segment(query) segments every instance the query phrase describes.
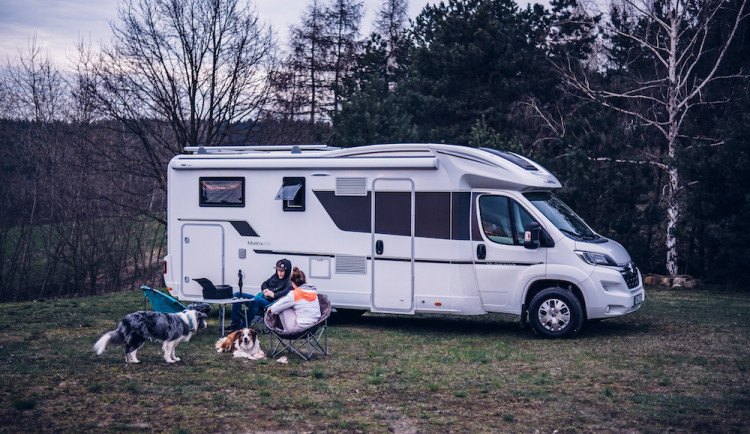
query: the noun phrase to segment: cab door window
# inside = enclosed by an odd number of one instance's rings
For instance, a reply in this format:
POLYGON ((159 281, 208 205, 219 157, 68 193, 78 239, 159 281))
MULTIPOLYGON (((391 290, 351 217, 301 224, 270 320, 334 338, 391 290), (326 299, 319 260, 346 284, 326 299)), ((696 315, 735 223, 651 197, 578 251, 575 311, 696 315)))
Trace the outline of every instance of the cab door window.
POLYGON ((511 200, 511 212, 513 216, 514 226, 516 230, 514 231, 515 235, 515 244, 519 245, 523 245, 524 241, 525 228, 532 222, 535 222, 535 219, 522 207, 516 202, 511 200))
POLYGON ((515 201, 503 196, 496 196, 489 195, 480 197, 479 201, 480 215, 482 228, 486 237, 491 241, 499 244, 510 245, 522 245, 524 241, 524 229, 529 223, 534 221, 533 217, 522 207, 515 201))
POLYGON ((491 241, 501 244, 513 245, 514 241, 512 224, 510 216, 510 202, 507 197, 497 196, 482 196, 479 201, 480 212, 482 228, 486 237, 491 241))

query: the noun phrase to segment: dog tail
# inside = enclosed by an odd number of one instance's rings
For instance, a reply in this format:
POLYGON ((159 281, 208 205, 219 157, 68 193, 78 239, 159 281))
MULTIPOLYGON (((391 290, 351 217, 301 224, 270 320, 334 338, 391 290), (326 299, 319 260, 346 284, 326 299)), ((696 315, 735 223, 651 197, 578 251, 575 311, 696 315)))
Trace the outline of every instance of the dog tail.
POLYGON ((101 355, 105 351, 106 347, 109 343, 118 344, 125 343, 121 335, 117 330, 113 330, 102 335, 100 339, 95 343, 93 348, 97 355, 101 355))
POLYGON ((220 339, 215 343, 215 347, 217 351, 217 352, 221 353, 222 352, 227 352, 231 351, 233 342, 233 339, 229 338, 234 336, 234 334, 230 334, 230 335, 220 339))

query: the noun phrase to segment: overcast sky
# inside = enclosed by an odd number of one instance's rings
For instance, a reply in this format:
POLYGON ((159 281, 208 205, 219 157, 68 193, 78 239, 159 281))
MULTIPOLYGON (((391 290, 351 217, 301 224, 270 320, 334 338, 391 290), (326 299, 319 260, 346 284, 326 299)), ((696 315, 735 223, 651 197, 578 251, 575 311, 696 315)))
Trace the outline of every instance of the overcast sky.
MULTIPOLYGON (((0 64, 5 64, 8 58, 17 56, 19 49, 26 49, 32 37, 36 35, 37 45, 43 47, 52 59, 62 67, 67 66, 68 59, 75 56, 75 46, 78 39, 90 40, 96 46, 101 41, 108 42, 111 37, 110 22, 117 20, 117 0, 0 0, 0 64)), ((307 6, 309 0, 254 0, 261 19, 272 25, 280 41, 286 41, 289 26, 300 22, 300 18, 307 6)), ((382 4, 382 0, 364 0, 365 12, 362 33, 369 33, 371 23, 382 4)), ((434 0, 409 0, 409 17, 414 18, 427 3, 436 4, 434 0)))

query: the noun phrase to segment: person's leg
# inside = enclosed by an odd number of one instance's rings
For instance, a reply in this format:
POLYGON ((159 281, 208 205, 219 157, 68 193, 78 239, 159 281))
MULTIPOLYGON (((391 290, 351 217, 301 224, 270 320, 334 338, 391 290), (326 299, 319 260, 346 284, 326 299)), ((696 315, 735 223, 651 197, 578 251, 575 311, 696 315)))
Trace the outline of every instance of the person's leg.
MULTIPOLYGON (((242 311, 242 304, 247 305, 249 310, 252 302, 247 302, 245 303, 233 303, 231 313, 231 324, 230 329, 237 329, 241 328, 246 327, 244 315, 242 311)), ((235 297, 239 297, 239 292, 233 294, 235 297)), ((245 296, 244 292, 242 296, 245 296)))
POLYGON ((262 293, 260 293, 254 297, 252 301, 253 308, 248 311, 248 318, 253 318, 256 316, 263 316, 266 308, 270 303, 264 298, 262 293))
POLYGON ((285 333, 294 333, 303 329, 297 323, 297 317, 296 312, 290 308, 280 312, 279 316, 284 328, 285 333))

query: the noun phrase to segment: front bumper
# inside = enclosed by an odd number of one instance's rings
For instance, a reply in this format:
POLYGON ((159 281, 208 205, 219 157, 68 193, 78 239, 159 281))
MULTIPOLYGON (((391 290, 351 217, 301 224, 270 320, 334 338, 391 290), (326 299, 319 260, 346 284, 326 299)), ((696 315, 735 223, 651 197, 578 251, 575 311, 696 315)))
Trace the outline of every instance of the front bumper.
POLYGON ((645 292, 642 277, 639 270, 633 267, 630 272, 613 267, 606 267, 598 266, 584 284, 583 288, 586 296, 586 305, 587 317, 591 319, 617 317, 628 314, 639 309, 645 300, 645 292))

